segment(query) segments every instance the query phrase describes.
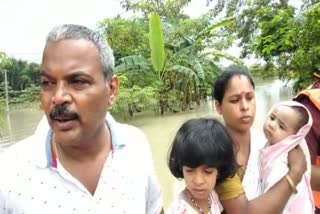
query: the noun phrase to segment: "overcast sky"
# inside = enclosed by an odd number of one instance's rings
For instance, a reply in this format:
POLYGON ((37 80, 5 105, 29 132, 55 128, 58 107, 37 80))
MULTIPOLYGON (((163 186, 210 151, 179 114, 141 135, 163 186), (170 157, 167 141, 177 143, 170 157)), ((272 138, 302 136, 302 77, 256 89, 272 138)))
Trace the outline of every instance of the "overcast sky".
MULTIPOLYGON (((97 23, 106 18, 112 18, 119 14, 126 15, 125 11, 121 7, 120 0, 0 0, 0 50, 6 53, 11 57, 19 58, 30 61, 34 61, 40 63, 42 51, 47 33, 55 26, 59 24, 71 23, 84 25, 95 30, 97 23)), ((197 17, 209 9, 206 5, 206 0, 192 0, 184 11, 192 17, 197 17)), ((230 55, 239 56, 240 49, 235 45, 227 51, 230 55)), ((247 59, 244 62, 249 65, 254 63, 257 60, 247 59)), ((300 5, 301 0, 290 0, 295 5, 300 5)), ((224 65, 229 63, 223 62, 224 65)))
MULTIPOLYGON (((0 50, 8 54, 9 56, 33 61, 40 62, 43 47, 45 43, 45 37, 51 28, 59 24, 71 23, 84 25, 93 29, 96 29, 97 23, 105 18, 112 18, 119 14, 126 15, 120 5, 119 0, 0 0, 0 50)), ((205 0, 193 0, 185 11, 190 15, 195 16, 199 15, 207 9, 206 6, 205 0)))

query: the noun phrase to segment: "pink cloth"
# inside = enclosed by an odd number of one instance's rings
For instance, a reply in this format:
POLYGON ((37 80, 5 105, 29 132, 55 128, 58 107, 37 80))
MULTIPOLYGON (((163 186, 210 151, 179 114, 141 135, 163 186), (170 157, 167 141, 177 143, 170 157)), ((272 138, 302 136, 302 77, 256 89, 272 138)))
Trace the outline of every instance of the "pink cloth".
MULTIPOLYGON (((187 202, 185 197, 183 191, 181 191, 175 200, 171 203, 169 207, 166 211, 166 214, 197 214, 200 212, 199 211, 195 209, 187 202)), ((209 196, 212 202, 212 205, 210 211, 211 214, 220 214, 223 210, 222 206, 219 201, 217 193, 213 190, 210 194, 210 196, 209 196)))
POLYGON ((298 193, 292 195, 289 199, 283 212, 284 213, 294 213, 298 214, 305 213, 314 213, 314 203, 310 184, 311 172, 311 166, 310 157, 307 145, 304 139, 306 135, 309 131, 311 127, 312 123, 312 118, 308 109, 301 104, 297 102, 293 101, 287 101, 275 105, 272 109, 277 106, 283 105, 290 106, 298 106, 303 107, 307 111, 309 115, 309 119, 307 124, 300 129, 295 135, 291 135, 280 142, 273 145, 268 145, 263 149, 261 151, 261 170, 262 188, 262 192, 266 192, 268 190, 279 181, 287 174, 288 170, 288 166, 287 159, 289 151, 298 145, 300 145, 306 156, 308 167, 307 171, 304 175, 301 181, 297 186, 298 193))

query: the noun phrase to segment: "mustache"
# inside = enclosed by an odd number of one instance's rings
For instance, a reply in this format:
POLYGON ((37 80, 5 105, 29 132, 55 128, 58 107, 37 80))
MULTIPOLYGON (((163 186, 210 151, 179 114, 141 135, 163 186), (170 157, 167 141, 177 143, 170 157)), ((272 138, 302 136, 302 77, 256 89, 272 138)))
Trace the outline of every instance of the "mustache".
POLYGON ((79 117, 79 115, 75 112, 69 111, 66 105, 59 105, 55 107, 54 108, 50 113, 50 115, 49 113, 50 119, 54 120, 64 118, 62 119, 69 120, 78 119, 79 117))

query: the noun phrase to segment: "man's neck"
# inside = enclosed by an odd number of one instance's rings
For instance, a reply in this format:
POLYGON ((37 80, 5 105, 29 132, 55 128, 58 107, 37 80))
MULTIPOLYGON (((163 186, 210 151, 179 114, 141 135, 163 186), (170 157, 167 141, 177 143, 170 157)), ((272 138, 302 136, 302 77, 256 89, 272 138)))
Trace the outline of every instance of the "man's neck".
POLYGON ((93 161, 99 158, 100 154, 108 154, 111 149, 111 137, 110 130, 106 124, 101 130, 101 131, 94 135, 95 136, 90 138, 82 140, 84 142, 78 142, 72 145, 65 145, 61 143, 55 142, 54 135, 52 142, 53 150, 59 160, 63 161, 71 161, 82 162, 93 161))
POLYGON ((77 144, 72 146, 55 143, 54 138, 53 139, 53 145, 56 145, 56 151, 57 157, 62 166, 75 178, 81 183, 93 196, 95 192, 105 163, 111 150, 111 140, 110 131, 106 124, 103 128, 92 137, 88 140, 86 138, 84 142, 77 142, 77 144), (86 173, 82 173, 85 168, 86 173))

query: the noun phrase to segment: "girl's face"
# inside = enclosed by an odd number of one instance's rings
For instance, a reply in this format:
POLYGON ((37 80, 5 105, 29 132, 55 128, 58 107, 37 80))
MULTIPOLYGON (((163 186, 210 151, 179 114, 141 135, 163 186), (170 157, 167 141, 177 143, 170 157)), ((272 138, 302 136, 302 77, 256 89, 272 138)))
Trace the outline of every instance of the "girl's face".
POLYGON ((265 136, 271 145, 281 141, 291 135, 295 134, 296 132, 296 128, 298 123, 297 112, 292 108, 288 106, 276 106, 268 116, 264 124, 263 129, 265 136))
POLYGON ((223 116, 226 126, 234 130, 241 131, 248 131, 252 125, 254 121, 256 110, 256 102, 254 89, 252 85, 247 77, 243 75, 235 75, 230 79, 225 91, 225 93, 222 102, 215 101, 215 106, 219 114, 223 116))
POLYGON ((194 168, 192 168, 185 166, 182 168, 184 179, 186 186, 186 188, 190 191, 192 195, 195 200, 208 200, 209 195, 212 190, 213 190, 215 186, 218 173, 218 170, 215 168, 209 167, 205 165, 201 165, 201 166, 194 168))

